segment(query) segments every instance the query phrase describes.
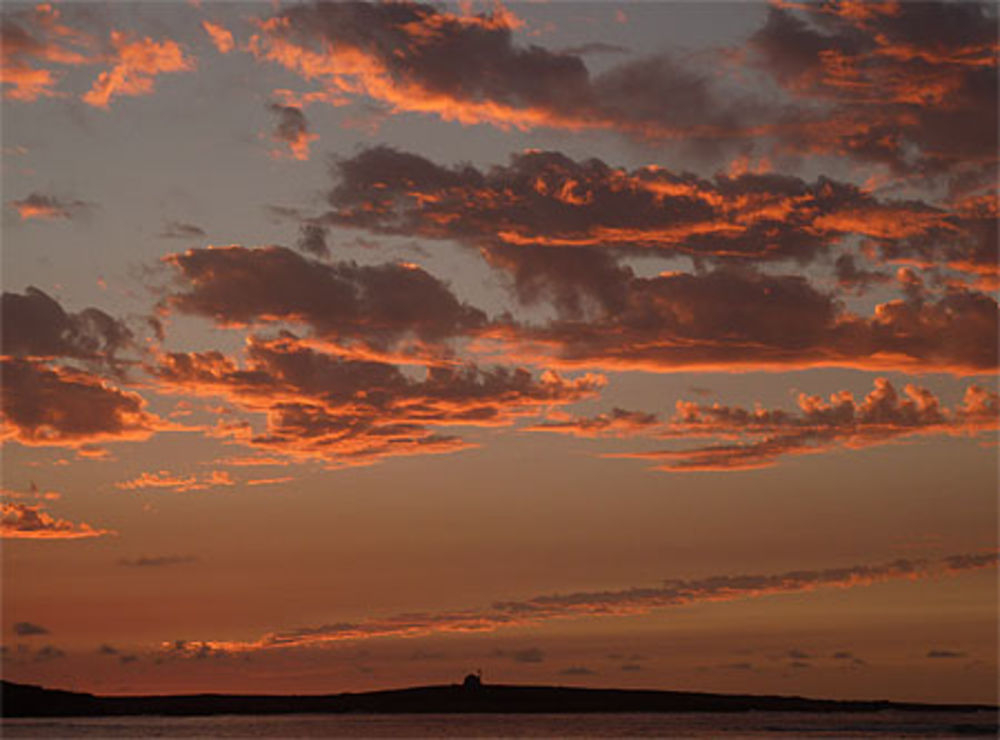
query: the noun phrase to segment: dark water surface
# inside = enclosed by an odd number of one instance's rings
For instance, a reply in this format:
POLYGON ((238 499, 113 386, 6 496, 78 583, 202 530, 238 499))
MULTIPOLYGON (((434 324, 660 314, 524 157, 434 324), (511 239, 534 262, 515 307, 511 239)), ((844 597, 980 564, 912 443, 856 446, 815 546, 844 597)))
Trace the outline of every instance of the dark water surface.
POLYGON ((998 716, 991 712, 962 713, 942 712, 919 713, 890 711, 873 713, 843 714, 756 712, 733 714, 704 713, 684 714, 561 714, 539 715, 516 714, 412 715, 297 715, 259 716, 62 718, 4 720, 0 729, 3 737, 91 738, 158 737, 210 738, 425 737, 770 737, 996 737, 998 716))

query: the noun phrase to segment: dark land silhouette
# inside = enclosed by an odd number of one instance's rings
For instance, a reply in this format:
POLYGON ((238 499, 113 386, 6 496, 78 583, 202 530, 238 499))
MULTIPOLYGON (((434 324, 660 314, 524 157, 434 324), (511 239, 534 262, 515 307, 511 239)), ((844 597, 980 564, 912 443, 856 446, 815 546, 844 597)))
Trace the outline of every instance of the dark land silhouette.
POLYGON ((779 712, 868 712, 889 710, 919 712, 997 712, 997 706, 973 704, 934 704, 882 701, 823 700, 791 696, 762 696, 650 690, 577 688, 550 686, 488 685, 471 676, 465 683, 368 692, 321 695, 250 695, 204 694, 110 697, 2 681, 2 717, 31 717, 158 715, 190 716, 224 714, 357 713, 381 714, 404 713, 517 713, 718 712, 772 711, 779 712))

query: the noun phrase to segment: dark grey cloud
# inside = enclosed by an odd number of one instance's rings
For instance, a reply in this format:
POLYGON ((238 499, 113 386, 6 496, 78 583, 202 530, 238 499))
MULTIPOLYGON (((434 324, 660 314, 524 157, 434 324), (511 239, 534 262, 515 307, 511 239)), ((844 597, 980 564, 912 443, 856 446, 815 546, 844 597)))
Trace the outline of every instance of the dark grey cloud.
POLYGON ((88 214, 95 208, 95 204, 77 199, 64 199, 43 193, 33 192, 22 199, 10 201, 11 205, 18 211, 22 220, 37 219, 45 220, 50 219, 72 220, 88 214))
POLYGON ((571 666, 559 671, 559 675, 574 676, 581 676, 596 675, 596 671, 584 666, 571 666))
POLYGON ((318 258, 328 256, 330 251, 327 242, 327 229, 319 225, 306 223, 301 225, 297 247, 305 253, 318 258))
POLYGON ((503 650, 499 649, 494 651, 493 655, 499 657, 506 657, 516 662, 525 663, 539 663, 544 661, 545 657, 545 652, 536 647, 513 650, 503 650))
POLYGON ((927 652, 926 657, 933 659, 954 659, 967 657, 968 653, 960 651, 941 649, 932 649, 927 652))
POLYGON ((29 287, 24 294, 3 291, 0 308, 2 354, 6 355, 41 358, 67 357, 76 359, 113 361, 117 352, 133 344, 133 335, 123 322, 96 308, 87 308, 77 313, 67 313, 56 300, 37 288, 29 287))
POLYGON ((22 636, 32 636, 49 634, 49 630, 40 625, 24 621, 22 622, 16 622, 12 628, 15 635, 22 636))
POLYGON ((266 323, 273 320, 307 324, 320 336, 351 339, 382 346, 409 333, 428 341, 470 332, 486 323, 483 312, 457 299, 446 284, 415 265, 392 264, 365 266, 350 262, 327 264, 306 258, 284 247, 245 248, 234 246, 214 249, 194 249, 165 258, 183 278, 183 289, 169 296, 165 305, 182 312, 204 316, 222 324, 266 323))
POLYGON ((987 567, 995 564, 1000 561, 1000 552, 986 552, 979 553, 948 556, 945 560, 949 568, 957 571, 987 567))
POLYGON ((47 645, 38 649, 34 654, 34 660, 41 662, 60 659, 66 657, 66 653, 62 650, 51 645, 47 645))
POLYGON ((206 236, 206 232, 200 227, 196 225, 188 223, 175 221, 170 221, 165 224, 163 230, 157 235, 161 238, 180 239, 196 239, 206 236))
MULTIPOLYGON (((413 110, 468 122, 486 122, 501 126, 543 126, 614 129, 645 139, 676 138, 681 132, 685 142, 743 136, 747 123, 764 116, 766 109, 742 99, 738 93, 721 94, 711 76, 697 74, 663 53, 627 63, 592 76, 580 55, 515 44, 507 11, 463 17, 427 4, 341 2, 297 5, 282 11, 272 18, 251 49, 260 59, 278 62, 311 80, 327 84, 326 99, 336 104, 354 89, 365 90, 360 99, 402 112, 413 110), (339 76, 351 80, 346 88, 331 74, 328 60, 343 52, 358 61, 339 76)), ((590 50, 610 50, 607 45, 590 50)))
POLYGON ((146 410, 144 398, 135 393, 116 388, 99 376, 72 368, 46 365, 36 361, 13 358, 0 359, 4 381, 0 389, 0 413, 8 427, 10 438, 28 445, 61 446, 77 447, 108 441, 145 439, 168 424, 146 410))
POLYGON ((117 561, 117 565, 128 567, 151 568, 167 567, 172 566, 190 564, 198 562, 198 558, 194 556, 168 555, 162 556, 144 556, 133 558, 122 558, 117 561))
POLYGON ((632 50, 625 46, 597 41, 561 49, 558 53, 565 55, 576 56, 584 56, 590 54, 624 54, 631 53, 632 50))
POLYGON ((843 288, 861 293, 875 285, 889 283, 893 277, 887 272, 862 268, 857 266, 855 259, 852 254, 841 254, 834 263, 835 275, 839 285, 843 288))
POLYGON ((910 2, 894 5, 889 12, 849 13, 850 5, 814 4, 771 8, 765 24, 750 40, 751 56, 803 105, 787 118, 784 145, 806 152, 837 154, 888 165, 900 173, 968 178, 978 167, 981 182, 994 183, 998 148, 997 17, 991 4, 970 2, 910 2))
POLYGON ((957 374, 988 373, 997 367, 1000 310, 993 295, 950 284, 940 297, 886 301, 870 317, 851 313, 831 294, 817 289, 803 277, 728 269, 694 274, 667 273, 652 278, 630 277, 623 282, 624 300, 622 308, 580 320, 563 319, 538 327, 511 327, 504 337, 516 346, 544 348, 549 361, 596 366, 668 371, 685 367, 705 368, 838 366, 879 370, 894 369, 951 372, 957 374))
POLYGON ((288 146, 291 157, 301 160, 308 159, 310 142, 315 139, 316 135, 310 133, 307 119, 301 108, 294 106, 282 105, 271 103, 267 106, 269 111, 277 116, 277 122, 271 134, 271 139, 288 146))

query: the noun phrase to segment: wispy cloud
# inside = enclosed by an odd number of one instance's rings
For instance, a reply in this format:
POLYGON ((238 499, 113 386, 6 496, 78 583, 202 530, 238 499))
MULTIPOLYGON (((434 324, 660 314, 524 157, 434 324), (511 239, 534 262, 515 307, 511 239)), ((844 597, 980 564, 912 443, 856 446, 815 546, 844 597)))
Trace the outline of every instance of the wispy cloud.
POLYGON ((567 618, 628 616, 694 603, 731 601, 832 588, 847 589, 896 580, 919 580, 997 565, 1000 555, 993 552, 935 560, 898 560, 888 563, 816 570, 801 570, 771 575, 726 575, 693 580, 669 580, 658 586, 629 588, 616 591, 586 592, 540 596, 523 601, 496 602, 488 609, 401 614, 394 617, 372 618, 356 622, 343 622, 267 634, 255 641, 189 641, 182 644, 166 643, 163 649, 183 655, 209 654, 214 651, 242 652, 394 636, 403 637, 439 633, 487 632, 505 628, 567 618))

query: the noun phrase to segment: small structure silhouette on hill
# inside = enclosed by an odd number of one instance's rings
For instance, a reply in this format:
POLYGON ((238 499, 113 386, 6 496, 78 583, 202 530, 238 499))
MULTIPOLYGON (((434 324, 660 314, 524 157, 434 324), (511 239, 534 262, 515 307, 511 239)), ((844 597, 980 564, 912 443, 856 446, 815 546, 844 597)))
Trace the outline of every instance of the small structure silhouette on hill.
POLYGON ((481 670, 476 673, 467 675, 463 682, 464 689, 471 691, 481 689, 483 685, 481 677, 481 670))

